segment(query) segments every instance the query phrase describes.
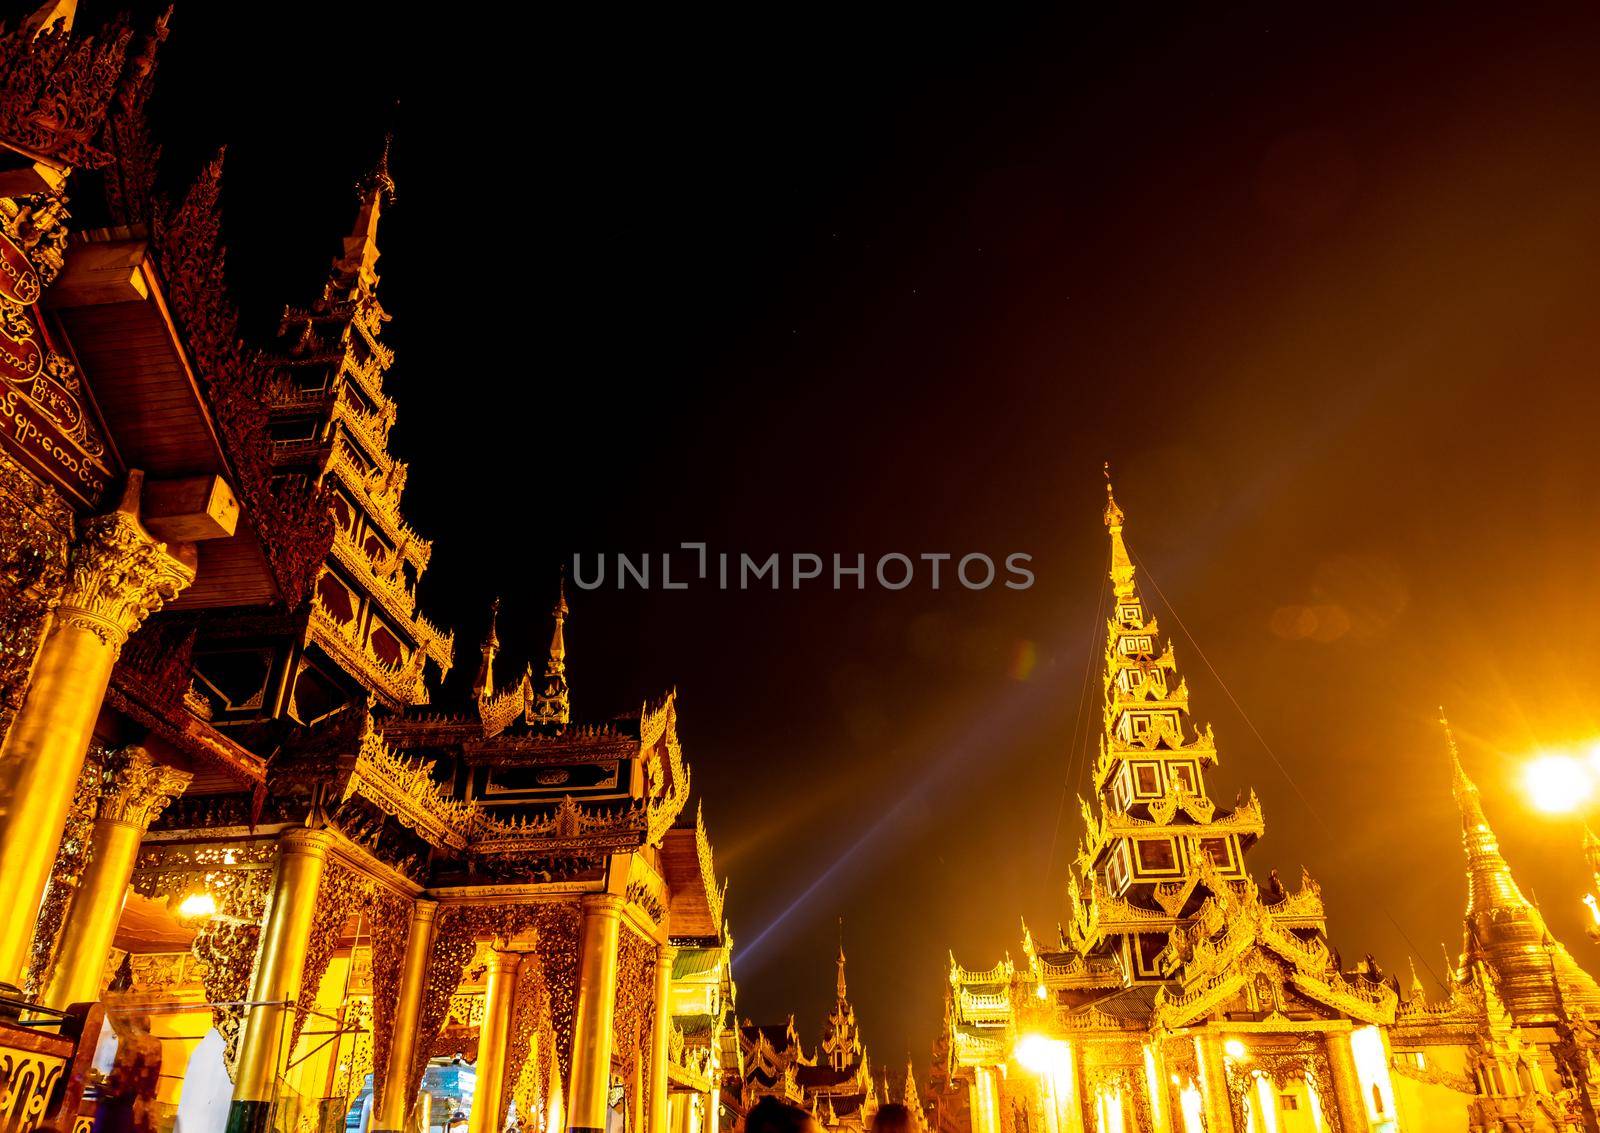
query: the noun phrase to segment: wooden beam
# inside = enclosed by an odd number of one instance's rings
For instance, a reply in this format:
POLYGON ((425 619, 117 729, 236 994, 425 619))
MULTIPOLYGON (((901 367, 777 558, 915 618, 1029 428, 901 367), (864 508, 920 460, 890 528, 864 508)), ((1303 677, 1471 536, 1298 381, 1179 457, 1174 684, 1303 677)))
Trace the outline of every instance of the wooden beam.
POLYGON ((158 538, 170 542, 194 542, 231 537, 236 531, 240 508, 233 490, 220 476, 210 475, 170 480, 150 480, 144 484, 140 519, 147 529, 158 538))

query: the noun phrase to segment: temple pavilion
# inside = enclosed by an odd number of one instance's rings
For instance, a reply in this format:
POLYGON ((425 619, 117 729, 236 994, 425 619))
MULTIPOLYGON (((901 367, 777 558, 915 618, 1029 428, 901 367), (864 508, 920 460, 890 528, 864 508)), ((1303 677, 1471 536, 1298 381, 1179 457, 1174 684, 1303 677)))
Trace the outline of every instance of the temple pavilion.
POLYGON ((716 1133, 733 998, 723 894, 678 733, 678 695, 669 692, 630 712, 575 716, 566 665, 566 598, 556 598, 549 653, 504 679, 492 620, 471 691, 458 703, 434 703, 456 653, 455 635, 423 614, 417 592, 435 548, 404 514, 409 466, 391 450, 390 317, 379 298, 380 230, 397 197, 388 146, 356 187, 354 217, 323 278, 283 312, 272 342, 243 344, 223 268, 220 155, 177 192, 161 186, 145 112, 168 23, 76 29, 66 2, 0 30, 0 640, 0 892, 0 1130, 181 1127, 185 1132, 320 1129, 716 1133))

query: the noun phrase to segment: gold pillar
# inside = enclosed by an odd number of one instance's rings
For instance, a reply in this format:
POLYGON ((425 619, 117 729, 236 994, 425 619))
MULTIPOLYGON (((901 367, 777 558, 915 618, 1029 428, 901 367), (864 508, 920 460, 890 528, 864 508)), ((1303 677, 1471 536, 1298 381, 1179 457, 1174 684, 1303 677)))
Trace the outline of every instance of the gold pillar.
POLYGON ((318 893, 333 835, 325 831, 299 827, 283 832, 249 997, 254 1006, 248 1008, 239 1044, 229 1131, 235 1133, 264 1128, 280 1075, 290 1052, 284 1049, 298 998, 318 893))
POLYGON ((37 657, 25 699, 0 749, 0 886, 12 915, 0 917, 0 983, 17 984, 27 961, 38 908, 43 897, 77 783, 114 664, 126 639, 152 613, 194 581, 192 546, 175 547, 176 557, 145 531, 136 518, 137 474, 124 509, 87 520, 70 553, 67 585, 37 657))
POLYGON ((977 1097, 977 1106, 974 1112, 973 1133, 1000 1133, 1001 1125, 999 1111, 999 1100, 996 1082, 996 1072, 993 1067, 981 1066, 974 1069, 974 1075, 977 1097))
POLYGON ((416 1044, 416 1033, 433 940, 433 927, 438 905, 433 899, 417 898, 413 908, 394 1016, 390 1023, 391 1037, 388 1060, 381 1076, 381 1090, 372 1115, 372 1133, 398 1133, 406 1127, 406 1117, 416 1093, 417 1084, 411 1081, 416 1044))
POLYGON ((1367 1133, 1370 1127, 1368 1108, 1361 1086, 1352 1051, 1349 1032, 1328 1032, 1325 1039, 1330 1074, 1335 1095, 1334 1103, 1338 1106, 1342 1133, 1367 1133))
POLYGON ((670 1008, 670 991, 672 971, 677 949, 667 944, 658 946, 655 979, 654 999, 655 1011, 651 1041, 648 1116, 648 1133, 667 1133, 668 1062, 672 1019, 670 1008))
POLYGON ((1084 1133, 1084 1126, 1078 1068, 1080 1052, 1071 1042, 1063 1042, 1063 1065, 1058 1069, 1056 1086, 1061 1128, 1067 1133, 1084 1133))
POLYGON ((583 901, 580 967, 566 1127, 573 1133, 599 1133, 605 1128, 612 1056, 612 1037, 618 967, 618 949, 623 898, 610 893, 587 895, 583 901))
POLYGON ((1145 1044, 1144 1053, 1149 1102, 1154 1133, 1168 1133, 1176 1127, 1170 1109, 1171 1091, 1166 1088, 1168 1082, 1160 1039, 1145 1044))
POLYGON ((1224 1057, 1222 1036, 1217 1032, 1207 1031, 1194 1036, 1207 1133, 1230 1133, 1234 1130, 1233 1111, 1224 1057))
POLYGON ((136 746, 119 751, 105 768, 98 813, 92 829, 90 858, 65 914, 58 955, 42 1001, 53 1009, 97 999, 142 839, 151 821, 191 782, 192 774, 155 762, 144 748, 136 746))
POLYGON ((505 1080, 512 1008, 522 954, 504 951, 505 941, 497 938, 488 953, 487 972, 483 1020, 480 1026, 477 1056, 475 1063, 476 1084, 469 1116, 468 1133, 498 1133, 502 1115, 506 1105, 505 1080))

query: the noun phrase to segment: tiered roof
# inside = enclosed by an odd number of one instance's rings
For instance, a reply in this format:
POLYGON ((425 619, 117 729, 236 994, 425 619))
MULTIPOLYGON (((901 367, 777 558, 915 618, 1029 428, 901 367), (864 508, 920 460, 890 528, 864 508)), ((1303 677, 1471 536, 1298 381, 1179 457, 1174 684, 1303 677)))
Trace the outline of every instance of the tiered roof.
POLYGON ((389 316, 377 298, 378 227, 382 211, 396 199, 386 146, 378 163, 357 185, 359 203, 355 223, 332 265, 320 296, 307 307, 286 307, 280 321, 269 404, 274 472, 279 479, 309 479, 322 487, 337 520, 332 550, 314 585, 308 636, 394 710, 428 702, 424 665, 432 659, 443 678, 453 660, 453 635, 429 622, 417 608, 416 585, 430 562, 432 544, 409 526, 400 509, 408 467, 389 452, 389 432, 396 418, 396 405, 382 388, 395 354, 381 339, 389 316))
POLYGON ((1004 1035, 1022 1012, 1042 1012, 1069 1029, 1145 1029, 1152 1025, 1179 1028, 1223 1008, 1233 1018, 1392 1019, 1398 996, 1374 977, 1343 974, 1328 944, 1320 892, 1308 875, 1290 892, 1273 872, 1264 889, 1247 872, 1244 856, 1265 831, 1261 807, 1253 791, 1222 807, 1207 791, 1206 775, 1219 762, 1214 734, 1192 722, 1189 695, 1170 642, 1162 642, 1157 620, 1146 612, 1124 535, 1126 519, 1108 479, 1103 518, 1109 537, 1113 610, 1108 622, 1103 674, 1103 728, 1089 801, 1080 800, 1085 830, 1068 887, 1069 916, 1056 947, 1041 947, 1023 925, 1026 969, 1014 969, 1009 960, 987 971, 969 971, 952 962, 951 1023, 958 1060, 986 1062, 1005 1051, 1004 1035))

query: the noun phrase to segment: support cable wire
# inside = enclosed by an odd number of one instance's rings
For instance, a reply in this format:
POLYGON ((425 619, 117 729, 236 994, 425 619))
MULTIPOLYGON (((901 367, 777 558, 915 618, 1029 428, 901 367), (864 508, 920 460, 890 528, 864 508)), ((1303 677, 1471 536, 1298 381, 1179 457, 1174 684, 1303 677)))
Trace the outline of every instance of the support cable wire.
MULTIPOLYGON (((1245 710, 1192 634, 1148 567, 1129 543, 1129 555, 1136 567, 1143 574, 1194 650, 1243 721, 1308 813, 1327 836, 1336 833, 1312 803, 1245 710)), ((1439 986, 1447 992, 1451 990, 1450 984, 1441 978, 1387 906, 1380 900, 1374 902, 1439 986)))

